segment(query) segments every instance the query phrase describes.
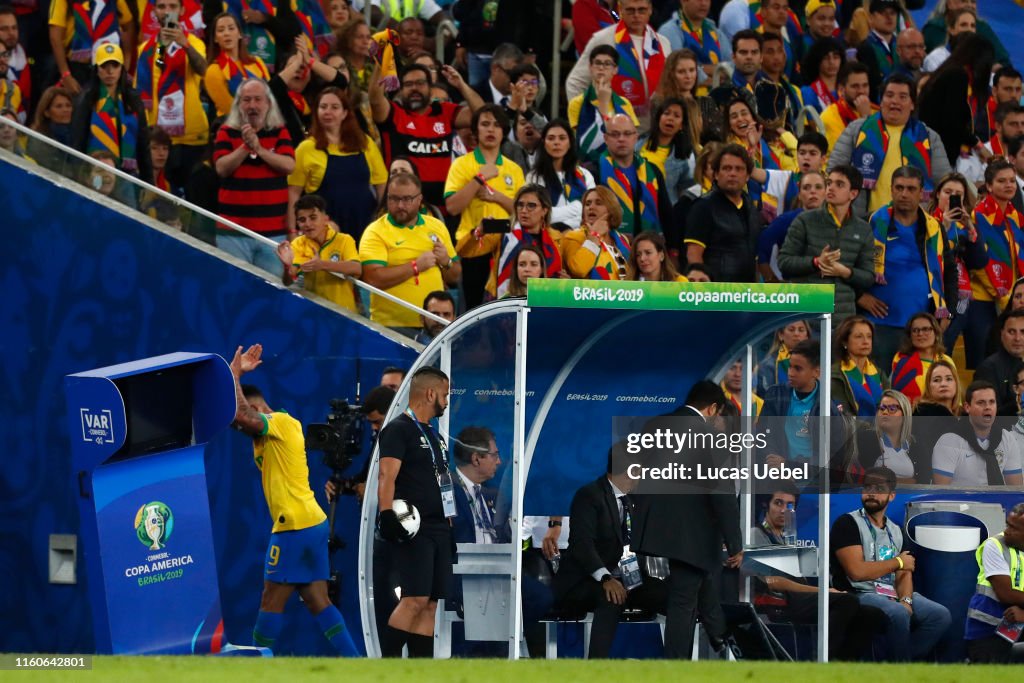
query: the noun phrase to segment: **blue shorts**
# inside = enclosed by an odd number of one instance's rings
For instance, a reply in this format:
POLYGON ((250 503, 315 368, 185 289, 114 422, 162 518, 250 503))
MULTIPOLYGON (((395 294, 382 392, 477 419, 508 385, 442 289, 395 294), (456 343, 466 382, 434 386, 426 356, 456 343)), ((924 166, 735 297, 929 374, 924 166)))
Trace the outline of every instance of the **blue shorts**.
POLYGON ((329 526, 326 520, 318 525, 300 530, 293 530, 274 533, 270 538, 266 557, 264 579, 269 582, 288 584, 307 584, 316 581, 329 579, 330 574, 328 544, 329 526))

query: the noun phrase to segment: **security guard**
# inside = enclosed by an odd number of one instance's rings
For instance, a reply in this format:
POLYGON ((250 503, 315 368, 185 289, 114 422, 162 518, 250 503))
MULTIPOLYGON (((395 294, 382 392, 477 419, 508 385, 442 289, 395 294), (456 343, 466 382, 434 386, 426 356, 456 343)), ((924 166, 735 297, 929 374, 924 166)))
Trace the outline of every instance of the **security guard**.
POLYGON ((989 538, 977 549, 976 556, 979 567, 976 592, 969 602, 965 630, 965 636, 970 661, 978 663, 1007 663, 1011 661, 1024 661, 1024 644, 1020 635, 1024 629, 1024 503, 1018 503, 1008 514, 1005 532, 989 538))
POLYGON ((448 404, 450 384, 446 374, 430 366, 416 371, 411 380, 408 409, 384 427, 379 438, 379 530, 384 539, 393 543, 392 560, 400 572, 401 599, 390 617, 382 648, 383 656, 401 656, 402 647, 407 644, 410 657, 432 657, 435 617, 438 600, 446 597, 452 573, 452 536, 450 519, 456 515, 453 481, 449 466, 447 446, 429 422, 443 414, 448 404), (395 499, 404 500, 419 509, 420 530, 411 538, 392 507, 395 499))

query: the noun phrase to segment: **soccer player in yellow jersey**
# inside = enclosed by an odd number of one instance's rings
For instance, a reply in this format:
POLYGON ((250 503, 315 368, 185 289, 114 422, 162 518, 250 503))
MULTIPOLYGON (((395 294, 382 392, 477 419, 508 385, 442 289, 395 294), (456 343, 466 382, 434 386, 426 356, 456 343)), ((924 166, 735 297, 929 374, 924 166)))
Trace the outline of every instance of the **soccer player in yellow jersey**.
POLYGON ((354 290, 355 284, 332 274, 337 273, 355 278, 361 277, 362 269, 355 241, 350 235, 336 231, 330 223, 325 200, 318 195, 312 194, 298 198, 295 204, 296 225, 301 235, 291 242, 283 241, 277 246, 277 254, 284 266, 283 280, 286 285, 290 284, 303 274, 305 288, 310 291, 350 310, 357 310, 354 290))
POLYGON ((328 523, 309 486, 309 475, 301 422, 282 411, 272 411, 260 390, 253 386, 240 384, 239 377, 261 365, 262 347, 257 343, 245 351, 239 345, 230 364, 235 386, 236 402, 235 427, 254 438, 254 461, 262 476, 262 484, 273 523, 272 533, 266 557, 264 590, 253 635, 254 644, 272 649, 283 626, 284 609, 293 592, 297 590, 325 636, 341 656, 359 656, 340 613, 328 598, 327 583, 330 573, 328 550, 328 523))

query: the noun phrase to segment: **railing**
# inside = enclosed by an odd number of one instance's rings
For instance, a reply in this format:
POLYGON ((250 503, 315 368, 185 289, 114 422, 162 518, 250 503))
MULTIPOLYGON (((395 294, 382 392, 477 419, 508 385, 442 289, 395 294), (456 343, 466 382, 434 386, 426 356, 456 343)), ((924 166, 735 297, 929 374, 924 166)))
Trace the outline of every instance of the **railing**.
MULTIPOLYGON (((147 206, 153 210, 158 220, 196 236, 197 216, 210 222, 211 231, 214 226, 225 227, 264 245, 276 249, 279 243, 168 192, 52 139, 5 117, 0 117, 0 123, 14 128, 28 139, 45 146, 51 150, 57 150, 65 156, 83 163, 68 164, 67 159, 61 160, 61 169, 49 169, 77 182, 82 182, 87 172, 97 171, 102 186, 93 188, 115 200, 148 215, 147 206), (111 175, 139 189, 138 198, 124 186, 118 187, 116 181, 110 181, 109 189, 105 187, 104 180, 111 175), (168 216, 168 204, 177 208, 168 216), (184 224, 182 212, 189 225, 184 224)), ((336 273, 330 274, 352 283, 357 288, 380 297, 431 320, 447 325, 449 321, 358 279, 336 273)), ((42 167, 49 168, 45 163, 42 167)))

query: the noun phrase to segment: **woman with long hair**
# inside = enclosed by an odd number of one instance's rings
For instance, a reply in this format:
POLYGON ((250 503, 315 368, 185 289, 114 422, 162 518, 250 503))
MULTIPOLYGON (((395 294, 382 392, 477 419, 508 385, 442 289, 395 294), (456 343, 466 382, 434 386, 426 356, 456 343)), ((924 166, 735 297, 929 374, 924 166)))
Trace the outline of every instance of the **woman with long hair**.
POLYGON ((657 87, 652 97, 652 105, 667 99, 680 99, 694 107, 688 118, 691 131, 691 138, 697 146, 711 140, 721 140, 724 134, 724 129, 721 111, 712 98, 704 95, 698 95, 698 71, 700 67, 697 55, 692 50, 685 48, 671 52, 668 56, 657 87))
POLYGON ((355 15, 347 22, 336 30, 336 49, 344 58, 350 73, 350 88, 354 88, 364 93, 368 91, 369 82, 374 66, 371 56, 372 33, 364 18, 360 15, 355 15))
POLYGON ((795 139, 792 154, 781 133, 776 129, 768 127, 754 112, 746 98, 739 96, 729 101, 724 109, 728 134, 727 142, 734 142, 745 147, 753 160, 756 167, 769 170, 799 171, 795 156, 795 139))
POLYGON ((929 483, 931 478, 931 450, 926 452, 915 443, 912 433, 913 425, 910 402, 905 395, 895 390, 883 390, 871 427, 857 431, 857 456, 860 465, 866 469, 878 466, 887 467, 895 473, 899 484, 929 483))
POLYGON ((543 253, 547 277, 559 277, 562 270, 560 243, 563 237, 562 233, 552 227, 550 223, 552 208, 549 192, 539 185, 527 184, 518 190, 513 200, 513 214, 510 231, 502 233, 484 233, 480 226, 464 235, 456 244, 456 251, 463 259, 491 255, 491 272, 484 289, 490 298, 501 298, 507 294, 519 251, 528 244, 537 244, 543 253))
MULTIPOLYGON (((71 93, 60 86, 51 86, 43 92, 37 105, 31 128, 36 131, 62 144, 71 146, 71 124, 73 113, 73 102, 71 93)), ((67 155, 54 147, 30 137, 26 145, 26 155, 44 168, 63 174, 68 160, 67 155)))
POLYGON ((358 241, 367 225, 371 222, 377 202, 382 194, 388 175, 377 145, 360 128, 354 110, 344 92, 334 87, 326 87, 316 98, 310 137, 297 146, 295 171, 289 178, 289 198, 288 225, 290 230, 294 230, 293 204, 304 194, 318 193, 327 203, 329 217, 337 224, 339 231, 349 234, 358 241))
POLYGON ((629 280, 640 281, 689 282, 686 277, 678 273, 668 253, 665 239, 662 234, 649 231, 644 231, 633 238, 627 272, 629 280))
POLYGON ((538 244, 528 244, 521 247, 515 259, 515 264, 510 276, 508 290, 505 297, 523 297, 527 296, 528 282, 531 279, 546 277, 546 261, 543 251, 538 244))
POLYGON ((844 320, 836 330, 831 373, 832 399, 842 406, 844 415, 866 417, 874 416, 883 391, 889 387, 888 378, 872 361, 874 325, 863 316, 855 315, 844 320))
POLYGON ((950 164, 954 166, 962 150, 971 150, 994 133, 994 122, 990 121, 988 102, 991 97, 990 82, 995 57, 993 46, 984 38, 974 33, 966 33, 958 37, 951 55, 931 77, 920 93, 916 109, 920 114, 920 120, 940 135, 945 145, 950 164))
MULTIPOLYGON (((103 150, 113 157, 115 167, 147 181, 152 180, 146 112, 142 100, 131 85, 120 46, 107 43, 98 46, 95 51, 92 83, 80 93, 74 104, 71 125, 71 146, 87 154, 103 150)), ((118 187, 133 193, 133 186, 120 182, 118 187)))
POLYGON ((641 156, 657 166, 665 178, 667 190, 672 206, 678 201, 680 194, 692 185, 692 178, 695 161, 695 139, 692 127, 693 107, 680 99, 670 98, 659 101, 652 110, 650 130, 637 141, 637 150, 641 156))
POLYGON ((774 333, 772 343, 764 357, 760 359, 757 365, 757 393, 763 395, 771 385, 787 385, 791 350, 799 343, 811 337, 810 325, 804 320, 796 320, 778 329, 774 333))
POLYGON ((525 177, 526 184, 535 184, 547 189, 552 206, 551 226, 563 231, 579 228, 582 218, 582 197, 587 190, 595 186, 593 175, 579 164, 575 135, 568 121, 562 118, 556 118, 549 122, 541 131, 541 141, 533 167, 525 177))
POLYGON ((631 247, 627 236, 618 231, 622 221, 622 209, 614 194, 607 187, 598 186, 587 191, 583 198, 583 220, 579 229, 565 233, 562 242, 562 254, 568 271, 574 278, 605 280, 625 280, 628 276, 628 262, 631 257, 631 247))
POLYGON ((819 114, 830 105, 838 101, 837 87, 838 73, 846 61, 845 49, 833 38, 823 38, 813 43, 803 58, 801 72, 801 77, 807 85, 802 86, 801 92, 804 103, 815 107, 819 114))
POLYGON ((899 350, 893 358, 891 379, 892 387, 903 394, 913 403, 923 394, 925 387, 925 376, 930 365, 937 360, 943 360, 953 364, 952 358, 946 355, 939 322, 931 313, 921 312, 912 316, 905 325, 904 336, 899 350))
POLYGON ((238 19, 232 14, 225 12, 215 17, 209 30, 208 60, 209 64, 204 77, 204 86, 216 108, 218 116, 224 116, 229 112, 236 92, 243 81, 249 78, 258 78, 269 81, 270 76, 267 67, 259 56, 250 55, 238 19))

